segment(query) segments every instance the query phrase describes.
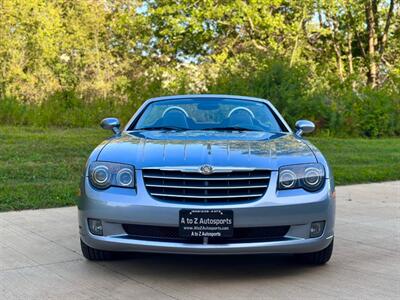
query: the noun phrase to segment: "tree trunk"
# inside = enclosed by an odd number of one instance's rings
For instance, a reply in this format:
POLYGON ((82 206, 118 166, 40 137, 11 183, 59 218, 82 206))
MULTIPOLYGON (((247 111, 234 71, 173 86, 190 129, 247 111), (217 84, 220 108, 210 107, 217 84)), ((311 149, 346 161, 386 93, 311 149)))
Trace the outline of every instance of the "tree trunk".
POLYGON ((340 81, 343 82, 344 80, 344 74, 342 56, 340 48, 340 47, 335 41, 334 48, 336 55, 337 66, 338 74, 340 81))
POLYGON ((389 32, 389 28, 391 24, 391 19, 393 15, 394 5, 394 0, 391 0, 389 7, 389 8, 386 19, 384 30, 381 37, 379 41, 379 51, 381 56, 384 52, 386 46, 388 33, 389 32))
POLYGON ((303 28, 305 18, 306 16, 306 8, 304 5, 302 13, 302 17, 299 22, 297 30, 297 34, 296 35, 294 47, 292 51, 290 62, 290 66, 291 68, 294 62, 297 49, 298 48, 299 38, 301 31, 302 26, 303 28))
POLYGON ((375 30, 376 26, 375 21, 375 17, 373 12, 373 8, 375 4, 376 0, 367 0, 365 8, 366 18, 368 37, 368 57, 367 61, 368 67, 368 84, 373 88, 377 87, 377 83, 378 71, 376 61, 376 49, 375 51, 376 34, 375 30))
POLYGON ((336 56, 338 74, 340 81, 343 82, 344 80, 344 71, 343 67, 342 54, 340 42, 338 35, 339 29, 339 24, 337 16, 334 13, 331 17, 333 21, 333 38, 332 40, 334 49, 336 56))
POLYGON ((350 30, 349 31, 347 36, 348 48, 348 57, 349 73, 350 75, 353 74, 354 70, 353 67, 353 63, 352 46, 352 34, 350 30))

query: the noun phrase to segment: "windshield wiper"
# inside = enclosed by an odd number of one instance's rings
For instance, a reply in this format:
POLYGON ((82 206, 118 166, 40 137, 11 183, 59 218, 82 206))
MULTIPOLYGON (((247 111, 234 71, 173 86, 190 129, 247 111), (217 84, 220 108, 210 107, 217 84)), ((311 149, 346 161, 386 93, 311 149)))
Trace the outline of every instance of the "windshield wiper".
POLYGON ((205 130, 226 131, 259 131, 256 129, 246 128, 238 126, 230 126, 226 127, 217 127, 205 128, 201 130, 205 130))
POLYGON ((181 127, 175 126, 150 126, 148 127, 138 128, 138 130, 170 130, 181 131, 188 130, 188 128, 181 127))

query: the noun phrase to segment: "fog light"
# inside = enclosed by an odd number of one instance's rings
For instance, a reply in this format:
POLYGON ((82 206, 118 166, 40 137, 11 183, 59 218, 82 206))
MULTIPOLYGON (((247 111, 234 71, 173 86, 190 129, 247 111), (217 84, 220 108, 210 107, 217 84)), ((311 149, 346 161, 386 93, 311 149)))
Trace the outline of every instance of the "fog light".
POLYGON ((313 222, 311 225, 310 230, 310 237, 313 238, 321 236, 324 230, 325 225, 325 221, 321 221, 317 222, 313 222))
POLYGON ((95 235, 103 235, 103 229, 101 220, 97 219, 88 219, 88 223, 90 232, 95 235))

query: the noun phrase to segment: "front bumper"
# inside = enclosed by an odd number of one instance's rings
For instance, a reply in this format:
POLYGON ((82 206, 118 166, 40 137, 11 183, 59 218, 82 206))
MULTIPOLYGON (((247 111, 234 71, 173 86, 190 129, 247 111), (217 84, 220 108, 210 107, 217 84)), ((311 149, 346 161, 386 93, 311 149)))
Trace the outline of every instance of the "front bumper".
POLYGON ((111 188, 105 191, 98 191, 92 188, 86 178, 83 182, 81 198, 78 205, 79 211, 79 223, 81 239, 89 246, 98 249, 112 251, 128 251, 191 254, 250 254, 273 253, 303 253, 319 251, 327 247, 332 240, 334 233, 335 203, 330 182, 327 178, 324 188, 319 193, 310 193, 300 190, 279 191, 275 189, 277 178, 277 173, 272 171, 270 185, 266 193, 261 199, 249 203, 222 205, 197 205, 170 203, 159 201, 149 196, 144 186, 140 170, 137 170, 137 192, 131 189, 111 188), (178 226, 178 218, 180 209, 229 209, 234 211, 234 228, 244 227, 291 226, 285 237, 274 241, 207 244, 199 244, 153 240, 147 240, 131 238, 124 230, 122 224, 134 224, 158 226, 178 226), (92 235, 88 228, 87 218, 101 219, 103 224, 103 236, 92 235), (319 238, 309 238, 311 222, 325 221, 324 233, 319 238))
POLYGON ((164 242, 136 240, 114 237, 101 237, 100 236, 81 236, 82 240, 93 248, 112 251, 119 251, 126 252, 131 251, 161 253, 186 254, 203 254, 207 255, 228 254, 255 254, 278 253, 303 253, 319 251, 327 247, 333 239, 333 236, 323 236, 319 238, 305 239, 296 239, 281 241, 266 242, 246 243, 222 244, 192 244, 164 242))

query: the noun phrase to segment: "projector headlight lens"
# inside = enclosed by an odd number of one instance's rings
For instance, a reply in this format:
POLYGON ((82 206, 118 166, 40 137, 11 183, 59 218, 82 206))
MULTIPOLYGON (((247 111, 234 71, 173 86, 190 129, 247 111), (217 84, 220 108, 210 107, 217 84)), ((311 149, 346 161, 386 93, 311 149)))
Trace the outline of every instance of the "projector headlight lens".
POLYGON ((94 185, 99 188, 106 188, 108 187, 110 183, 111 175, 107 166, 103 165, 99 165, 95 167, 94 167, 90 175, 91 180, 93 184, 94 185))
POLYGON ((88 173, 90 182, 95 188, 100 189, 106 189, 112 186, 130 188, 134 188, 135 182, 134 167, 129 165, 116 163, 102 162, 93 162, 89 167, 89 171, 88 173))
POLYGON ((296 186, 297 182, 298 179, 296 175, 292 170, 286 169, 282 171, 279 176, 279 184, 281 188, 286 189, 294 188, 296 186))
POLYGON ((119 170, 116 176, 116 179, 117 183, 119 186, 128 187, 132 184, 133 180, 133 175, 134 177, 132 170, 128 169, 129 168, 126 168, 119 170))
POLYGON ((279 170, 278 189, 282 190, 289 189, 303 188, 305 191, 315 192, 319 190, 323 187, 325 180, 325 170, 322 164, 316 163, 311 164, 305 164, 286 166, 280 168, 279 170))
POLYGON ((303 188, 309 191, 315 191, 319 189, 323 183, 324 175, 323 169, 322 169, 315 167, 310 167, 306 169, 305 168, 304 176, 302 182, 302 184, 303 188))

